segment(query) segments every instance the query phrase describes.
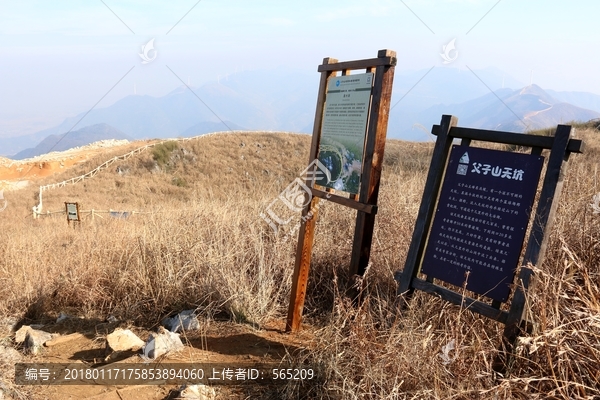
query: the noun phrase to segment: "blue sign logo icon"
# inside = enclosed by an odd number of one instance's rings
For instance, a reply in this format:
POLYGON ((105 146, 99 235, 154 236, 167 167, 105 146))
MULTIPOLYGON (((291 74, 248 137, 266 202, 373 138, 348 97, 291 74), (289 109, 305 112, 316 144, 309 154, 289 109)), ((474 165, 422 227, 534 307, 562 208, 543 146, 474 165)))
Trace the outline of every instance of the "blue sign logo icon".
POLYGON ((340 82, 339 78, 336 82, 336 86, 337 88, 340 84, 340 82))

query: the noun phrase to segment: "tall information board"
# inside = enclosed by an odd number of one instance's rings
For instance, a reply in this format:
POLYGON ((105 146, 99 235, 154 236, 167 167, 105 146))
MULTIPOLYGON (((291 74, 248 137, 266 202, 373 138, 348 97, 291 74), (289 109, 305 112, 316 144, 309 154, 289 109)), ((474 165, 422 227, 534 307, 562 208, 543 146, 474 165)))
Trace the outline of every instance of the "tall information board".
POLYGON ((385 49, 378 51, 376 58, 340 62, 332 58, 325 58, 317 70, 321 73, 308 167, 306 171, 306 180, 303 186, 305 193, 300 202, 303 206, 298 241, 286 328, 287 332, 299 329, 307 289, 313 244, 320 199, 354 209, 357 213, 349 270, 348 294, 354 299, 359 298, 353 291, 356 287, 353 281, 366 270, 369 260, 373 235, 391 99, 394 72, 397 61, 395 51, 385 49))

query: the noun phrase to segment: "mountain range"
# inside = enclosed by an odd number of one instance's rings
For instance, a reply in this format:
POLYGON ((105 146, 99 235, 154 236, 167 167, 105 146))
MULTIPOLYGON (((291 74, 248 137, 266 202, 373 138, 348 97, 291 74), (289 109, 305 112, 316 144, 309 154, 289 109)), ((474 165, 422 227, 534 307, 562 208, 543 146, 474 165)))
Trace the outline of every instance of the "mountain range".
MULTIPOLYGON (((152 138, 185 137, 221 130, 273 130, 312 133, 320 74, 277 69, 267 71, 246 71, 219 81, 192 88, 182 86, 161 97, 138 95, 128 96, 105 108, 99 108, 65 119, 60 125, 25 136, 0 139, 0 155, 14 154, 13 158, 20 159, 39 152, 69 131, 68 137, 59 140, 66 145, 72 141, 68 139, 77 132, 76 146, 88 143, 103 129, 102 139, 107 139, 106 134, 114 132, 117 138, 143 139, 152 138), (46 142, 36 150, 25 151, 34 143, 46 142), (99 124, 109 125, 88 130, 82 129, 99 124)), ((396 71, 387 137, 411 140, 426 140, 432 124, 438 124, 442 114, 456 114, 461 126, 519 132, 574 121, 584 121, 600 117, 600 95, 583 92, 560 92, 543 89, 536 85, 526 86, 499 70, 491 68, 472 71, 453 68, 437 67, 426 71, 396 71)))
POLYGON ((600 118, 600 112, 579 107, 555 98, 534 83, 518 90, 502 89, 459 104, 442 104, 433 106, 421 111, 406 112, 402 115, 391 114, 389 125, 401 131, 412 140, 423 140, 426 136, 423 131, 429 132, 432 124, 439 123, 442 114, 449 114, 457 116, 459 125, 468 127, 493 130, 500 130, 521 133, 532 130, 550 127, 575 121, 587 121, 593 119, 600 118), (407 134, 410 129, 412 134, 407 134))
POLYGON ((40 155, 53 151, 62 151, 81 146, 98 141, 110 139, 122 139, 131 140, 131 137, 105 123, 101 123, 85 127, 81 129, 58 135, 49 135, 44 139, 35 147, 26 149, 16 154, 12 158, 17 160, 34 157, 40 155))

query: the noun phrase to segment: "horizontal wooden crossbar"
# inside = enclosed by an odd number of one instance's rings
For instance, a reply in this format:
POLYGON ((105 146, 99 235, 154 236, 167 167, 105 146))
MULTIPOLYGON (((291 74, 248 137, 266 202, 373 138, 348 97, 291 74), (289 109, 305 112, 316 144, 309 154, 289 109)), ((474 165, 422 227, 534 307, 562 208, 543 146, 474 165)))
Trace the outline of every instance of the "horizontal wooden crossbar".
POLYGON ((342 205, 370 214, 377 214, 377 205, 364 204, 352 199, 347 198, 330 193, 326 192, 313 188, 311 188, 312 196, 317 197, 342 205))
POLYGON ((368 59, 351 61, 341 62, 336 63, 319 65, 318 70, 319 72, 330 71, 354 70, 365 69, 373 67, 382 66, 396 66, 397 61, 396 57, 390 56, 386 57, 368 59))
POLYGON ((469 297, 464 297, 461 295, 448 289, 418 278, 413 278, 411 285, 414 288, 433 295, 438 295, 443 299, 456 305, 462 306, 487 317, 505 324, 507 320, 509 313, 505 311, 499 310, 487 304, 469 297))
MULTIPOLYGON (((531 147, 539 147, 547 149, 551 149, 554 142, 554 137, 515 133, 468 128, 460 127, 452 127, 449 132, 449 136, 456 138, 477 140, 522 146, 531 147)), ((568 144, 567 151, 573 153, 583 153, 584 148, 584 144, 581 140, 575 139, 570 139, 568 144)), ((433 125, 431 133, 438 136, 440 125, 433 125)))

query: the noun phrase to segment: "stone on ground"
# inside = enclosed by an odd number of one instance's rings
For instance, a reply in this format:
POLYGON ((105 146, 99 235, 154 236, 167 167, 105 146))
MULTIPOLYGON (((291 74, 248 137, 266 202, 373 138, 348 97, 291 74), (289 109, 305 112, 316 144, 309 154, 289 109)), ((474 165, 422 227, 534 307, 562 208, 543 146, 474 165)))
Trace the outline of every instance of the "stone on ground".
POLYGON ((162 324, 164 326, 172 332, 177 332, 183 330, 196 330, 200 328, 199 322, 195 314, 194 315, 195 310, 185 310, 175 316, 168 318, 163 319, 162 324))
POLYGON ((205 385, 199 384, 194 385, 188 385, 184 386, 179 395, 178 399, 201 400, 212 400, 216 398, 216 394, 215 389, 205 385))
POLYGON ((171 332, 159 326, 159 332, 151 334, 144 348, 144 356, 151 359, 154 359, 160 356, 183 348, 184 346, 180 339, 179 334, 171 332))
POLYGON ((57 317, 56 323, 59 323, 68 319, 73 318, 72 316, 62 311, 59 314, 58 319, 57 317))
POLYGON ((0 320, 0 338, 5 336, 9 336, 13 331, 18 322, 17 318, 12 317, 8 317, 0 320))
POLYGON ((31 327, 27 325, 23 325, 22 327, 18 329, 15 333, 15 341, 18 345, 24 342, 28 331, 32 329, 31 327))
POLYGON ((36 325, 24 325, 15 332, 15 342, 18 344, 24 343, 26 339, 27 333, 29 330, 36 329, 43 327, 43 325, 39 325, 35 324, 36 325))
POLYGON ((11 347, 7 346, 0 345, 0 365, 4 364, 9 365, 15 364, 21 361, 22 357, 20 353, 15 349, 11 347))
POLYGON ((25 346, 31 353, 35 355, 39 353, 45 343, 53 338, 52 334, 47 332, 29 328, 26 334, 25 341, 25 346))
POLYGON ((129 329, 125 329, 117 328, 110 334, 106 336, 107 342, 107 346, 114 351, 127 351, 131 350, 135 351, 140 349, 145 346, 145 342, 136 335, 129 329))

